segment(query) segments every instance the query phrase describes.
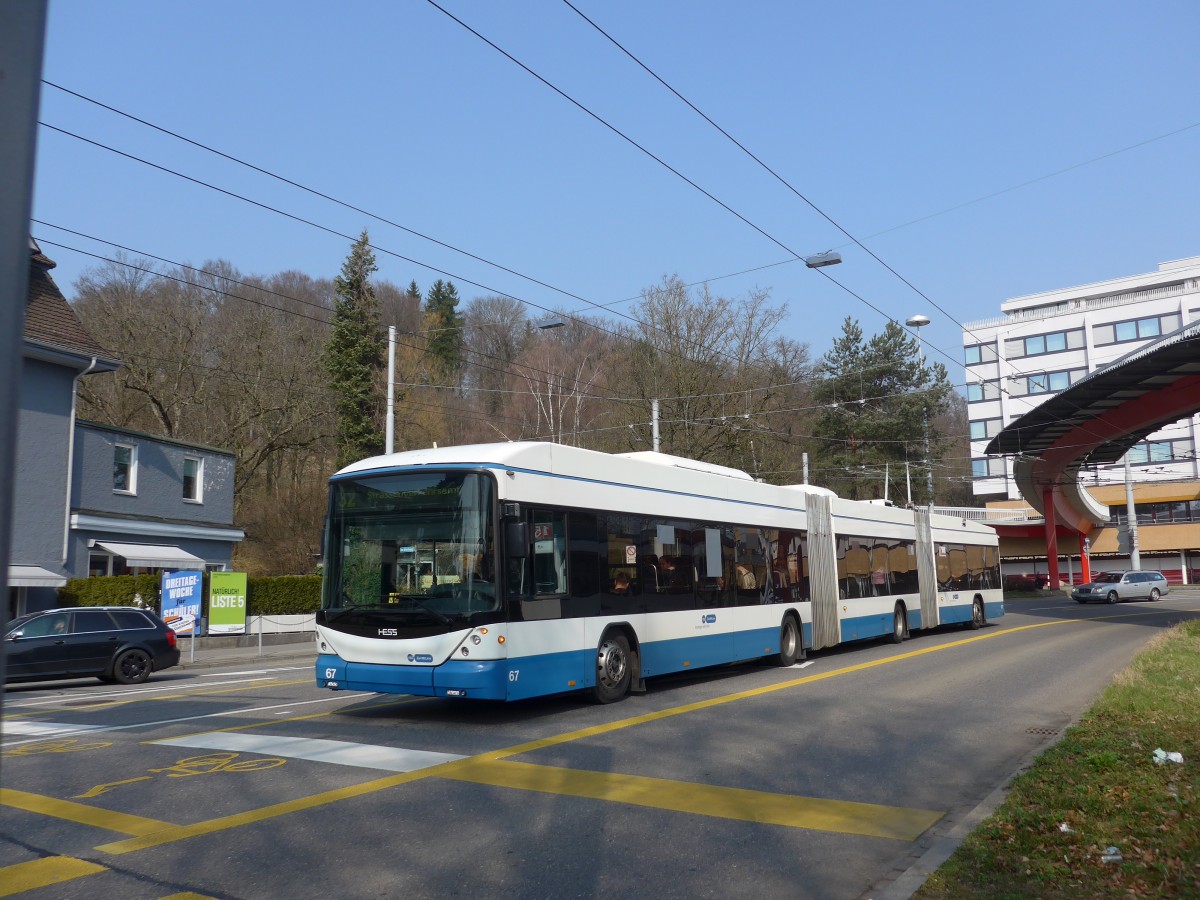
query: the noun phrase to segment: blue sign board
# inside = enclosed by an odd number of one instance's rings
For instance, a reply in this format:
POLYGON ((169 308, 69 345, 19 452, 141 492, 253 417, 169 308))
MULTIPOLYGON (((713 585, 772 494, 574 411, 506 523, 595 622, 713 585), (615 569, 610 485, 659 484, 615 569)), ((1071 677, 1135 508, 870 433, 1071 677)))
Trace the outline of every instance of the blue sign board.
POLYGON ((164 571, 162 575, 161 594, 161 615, 164 620, 178 635, 200 635, 203 573, 199 571, 164 571))

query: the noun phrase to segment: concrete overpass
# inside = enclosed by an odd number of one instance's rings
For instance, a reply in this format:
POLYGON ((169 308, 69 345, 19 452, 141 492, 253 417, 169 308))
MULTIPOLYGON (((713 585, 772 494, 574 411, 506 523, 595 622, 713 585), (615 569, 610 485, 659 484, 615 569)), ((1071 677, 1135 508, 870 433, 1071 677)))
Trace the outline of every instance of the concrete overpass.
MULTIPOLYGON (((1110 520, 1108 508, 1096 502, 1079 483, 1079 471, 1088 466, 1116 463, 1138 442, 1169 424, 1200 410, 1200 322, 1194 322, 1105 366, 1052 397, 1002 430, 985 449, 989 455, 1014 455, 1014 479, 1026 502, 1045 517, 1041 528, 1045 536, 1051 584, 1058 584, 1058 539, 1060 535, 1077 535, 1086 579, 1090 577, 1083 543, 1089 533, 1110 520)), ((996 524, 1001 534, 1012 528, 1014 537, 1028 532, 1029 526, 996 524)))

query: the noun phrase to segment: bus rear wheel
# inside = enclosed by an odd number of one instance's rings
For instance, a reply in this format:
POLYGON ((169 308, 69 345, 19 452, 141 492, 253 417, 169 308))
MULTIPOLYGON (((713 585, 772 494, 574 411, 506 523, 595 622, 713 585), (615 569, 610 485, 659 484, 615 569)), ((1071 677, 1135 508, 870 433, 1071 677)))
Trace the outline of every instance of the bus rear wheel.
POLYGON ((631 681, 632 672, 629 643, 625 636, 620 634, 606 634, 597 649, 597 664, 596 683, 592 693, 598 703, 610 703, 622 699, 628 691, 631 681))
POLYGON ((795 618, 789 615, 785 617, 781 625, 780 636, 780 650, 776 660, 781 667, 789 667, 795 664, 803 653, 800 635, 795 618))
POLYGON ((907 621, 904 607, 900 604, 897 604, 894 612, 894 620, 891 638, 892 643, 898 644, 904 641, 907 634, 907 621))
POLYGON ((986 618, 983 604, 981 599, 977 598, 973 601, 972 612, 972 617, 969 624, 969 628, 973 630, 981 629, 986 623, 986 618))

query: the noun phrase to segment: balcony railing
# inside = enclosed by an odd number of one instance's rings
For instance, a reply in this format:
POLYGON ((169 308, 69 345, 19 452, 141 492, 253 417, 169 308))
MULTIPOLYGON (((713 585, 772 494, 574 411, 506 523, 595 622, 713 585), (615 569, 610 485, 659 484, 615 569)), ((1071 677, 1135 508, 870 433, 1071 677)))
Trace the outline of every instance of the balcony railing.
POLYGON ((999 524, 1040 523, 1044 521, 1043 515, 1030 507, 1015 509, 990 509, 970 507, 942 507, 936 506, 932 509, 935 514, 950 516, 970 521, 976 521, 985 524, 999 524))

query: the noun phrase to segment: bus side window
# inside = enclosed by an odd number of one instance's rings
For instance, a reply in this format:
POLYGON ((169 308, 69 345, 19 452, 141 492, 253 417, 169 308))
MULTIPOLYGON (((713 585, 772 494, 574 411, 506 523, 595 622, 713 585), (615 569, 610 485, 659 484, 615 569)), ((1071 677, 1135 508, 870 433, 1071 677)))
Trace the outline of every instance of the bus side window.
POLYGON ((533 571, 535 593, 539 595, 553 595, 566 593, 567 578, 565 513, 558 511, 538 509, 533 511, 533 571))

